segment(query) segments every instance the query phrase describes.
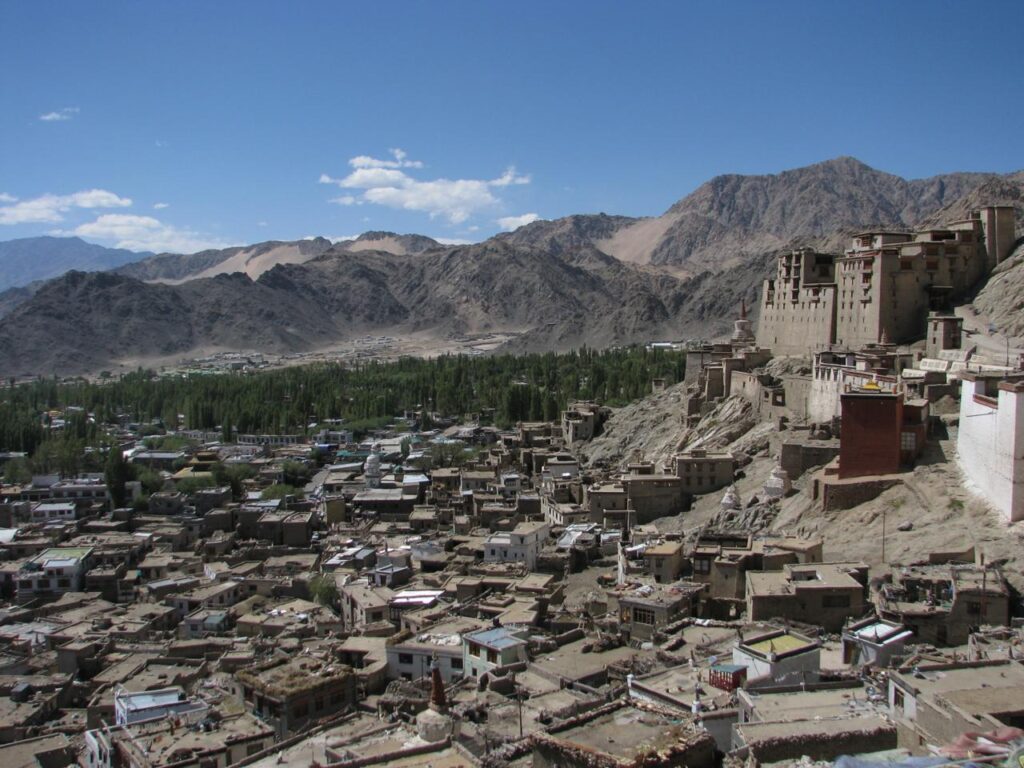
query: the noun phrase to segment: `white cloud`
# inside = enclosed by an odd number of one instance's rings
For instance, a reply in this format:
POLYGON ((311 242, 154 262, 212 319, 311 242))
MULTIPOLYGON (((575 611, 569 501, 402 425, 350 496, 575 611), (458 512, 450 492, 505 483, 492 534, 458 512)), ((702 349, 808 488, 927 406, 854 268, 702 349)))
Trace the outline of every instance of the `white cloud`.
POLYGON ((443 245, 455 246, 472 244, 476 241, 466 239, 456 238, 433 238, 439 243, 443 245))
POLYGON ((153 209, 158 210, 162 210, 170 207, 170 204, 163 202, 158 202, 153 205, 153 209))
POLYGON ((95 221, 83 224, 66 234, 70 234, 115 242, 116 247, 138 251, 190 253, 208 249, 228 247, 232 244, 214 238, 210 238, 186 229, 174 227, 149 216, 122 214, 105 214, 98 217, 95 221))
POLYGON ((346 206, 362 204, 354 195, 344 195, 339 197, 330 199, 330 202, 346 206))
POLYGON ((268 226, 268 222, 266 221, 258 221, 257 224, 258 227, 266 227, 268 226))
POLYGON ((35 198, 0 207, 0 225, 11 225, 29 223, 49 223, 62 221, 64 213, 74 208, 82 208, 86 209, 126 207, 133 205, 131 199, 121 197, 109 191, 94 189, 61 196, 48 194, 35 198))
POLYGON ((530 212, 519 216, 502 217, 495 221, 504 231, 512 231, 520 227, 531 223, 540 219, 539 214, 530 212))
POLYGON ((509 186, 530 184, 530 176, 517 174, 511 166, 497 179, 437 179, 424 181, 414 178, 401 169, 424 167, 420 161, 408 160, 405 152, 399 149, 391 149, 392 160, 361 156, 350 158, 349 165, 354 169, 344 178, 336 178, 324 173, 319 178, 319 183, 335 185, 343 189, 358 191, 329 200, 334 203, 347 206, 369 203, 402 210, 425 212, 432 218, 442 216, 454 224, 461 224, 475 213, 500 202, 492 190, 509 186))
POLYGON ((80 112, 79 107, 65 107, 59 110, 50 112, 40 115, 38 119, 45 122, 66 121, 71 120, 73 116, 80 112))
POLYGON ((522 185, 529 184, 531 180, 529 175, 517 175, 514 167, 509 167, 503 175, 490 183, 492 186, 503 187, 513 185, 522 185))
POLYGON ((5 203, 11 203, 15 202, 19 199, 12 195, 5 193, 0 193, 0 202, 5 203))
POLYGON ((403 150, 399 148, 393 148, 388 150, 394 159, 390 160, 380 159, 367 156, 358 156, 350 159, 349 164, 354 168, 422 168, 424 164, 420 161, 407 159, 407 153, 403 150))

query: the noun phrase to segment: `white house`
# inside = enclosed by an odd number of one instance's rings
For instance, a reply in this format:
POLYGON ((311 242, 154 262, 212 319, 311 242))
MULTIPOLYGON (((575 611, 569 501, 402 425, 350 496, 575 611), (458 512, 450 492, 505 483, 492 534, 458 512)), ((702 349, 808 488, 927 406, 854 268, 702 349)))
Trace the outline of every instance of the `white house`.
POLYGON ((732 657, 733 664, 747 667, 747 680, 766 678, 782 683, 815 682, 820 674, 820 643, 816 640, 785 630, 776 630, 739 643, 734 647, 732 657))
POLYGON ((54 521, 60 521, 64 522, 73 521, 76 517, 76 505, 71 502, 42 502, 33 504, 30 512, 32 523, 44 523, 54 521))
POLYGON ((463 634, 487 628, 487 623, 482 620, 460 616, 431 626, 418 633, 406 635, 398 642, 389 642, 387 649, 388 678, 413 680, 430 675, 432 663, 436 658, 444 683, 449 684, 464 676, 463 634))
POLYGON ((42 552, 24 564, 18 572, 16 586, 17 602, 23 603, 36 598, 56 597, 67 592, 82 591, 84 584, 84 575, 91 565, 92 548, 88 547, 53 547, 42 552))
POLYGON ((464 674, 476 678, 496 668, 520 662, 528 662, 528 643, 521 635, 523 631, 514 631, 508 628, 499 626, 468 633, 462 636, 464 674))
POLYGON ((549 525, 544 522, 519 523, 512 531, 493 533, 484 542, 484 562, 510 562, 525 563, 532 572, 542 547, 548 536, 549 525))
POLYGON ((969 483, 1011 523, 1024 518, 1024 375, 1003 376, 965 373, 963 377, 957 447, 958 461, 969 483))
POLYGON ((115 721, 116 725, 124 725, 196 711, 204 711, 209 708, 200 701, 190 700, 182 687, 169 687, 162 689, 139 692, 130 692, 123 690, 116 691, 114 695, 115 721))

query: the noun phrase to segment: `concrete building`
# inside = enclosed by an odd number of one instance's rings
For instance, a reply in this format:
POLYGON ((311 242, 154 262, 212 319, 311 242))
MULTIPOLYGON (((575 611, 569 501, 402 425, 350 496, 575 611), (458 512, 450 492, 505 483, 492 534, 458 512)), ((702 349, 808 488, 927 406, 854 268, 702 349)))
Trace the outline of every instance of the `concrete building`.
POLYGON ((464 673, 468 676, 477 678, 494 669, 528 661, 528 644, 525 638, 525 632, 499 626, 467 633, 462 636, 463 660, 464 673))
POLYGON ((1010 253, 1014 240, 1015 213, 1011 207, 991 206, 972 212, 970 219, 951 223, 945 228, 916 232, 868 231, 857 234, 843 257, 803 249, 780 255, 775 276, 763 284, 757 342, 777 354, 802 355, 835 347, 856 348, 886 339, 893 343, 902 343, 926 336, 928 311, 948 310, 1010 253))
POLYGON ((190 700, 183 688, 177 686, 161 689, 137 692, 118 690, 114 695, 115 725, 126 725, 142 721, 181 715, 200 710, 207 710, 208 706, 197 700, 190 700))
POLYGON ((750 534, 708 531, 700 535, 689 555, 692 569, 691 579, 695 582, 707 584, 709 588, 708 596, 713 600, 744 600, 746 584, 745 574, 749 571, 780 571, 787 564, 821 563, 823 556, 823 543, 821 539, 807 539, 795 537, 769 537, 755 538, 750 534))
POLYGON ((929 402, 920 400, 905 401, 901 390, 887 391, 869 381, 864 387, 850 389, 841 395, 842 420, 838 472, 839 479, 896 473, 904 466, 912 462, 922 451, 927 438, 929 402))
POLYGON ((712 492, 728 486, 733 482, 735 469, 735 460, 732 454, 726 451, 709 451, 705 449, 695 448, 688 451, 676 454, 671 459, 672 473, 682 479, 683 493, 695 495, 712 492))
POLYGON ((69 592, 81 591, 84 586, 85 574, 91 566, 92 549, 88 547, 54 547, 45 550, 22 565, 17 575, 16 588, 16 599, 20 604, 36 599, 52 599, 69 592))
POLYGON ((448 685, 463 677, 465 672, 463 642, 463 635, 489 628, 487 622, 469 617, 455 617, 428 627, 416 633, 406 631, 387 639, 386 649, 388 678, 413 680, 430 676, 433 660, 437 661, 443 681, 448 685))
POLYGON ((356 676, 350 667, 340 664, 328 664, 312 658, 299 657, 288 660, 280 660, 237 671, 235 676, 242 689, 242 697, 253 714, 275 729, 278 738, 285 738, 309 723, 336 713, 356 703, 356 676))
POLYGON ((869 617, 850 624, 844 628, 842 635, 843 659, 846 664, 882 668, 889 667, 892 660, 904 656, 906 643, 912 639, 914 633, 898 623, 869 617))
POLYGON ((999 567, 968 564, 905 566, 894 570, 891 583, 882 585, 874 597, 879 616, 886 620, 899 623, 912 632, 918 642, 925 642, 940 646, 966 644, 973 630, 984 625, 1006 626, 1009 622, 1010 592, 999 567))
POLYGON ((973 489, 987 500, 1009 523, 1024 519, 1024 376, 1000 377, 963 373, 957 452, 958 461, 973 489))
POLYGON ((545 522, 519 523, 512 531, 493 533, 484 541, 484 562, 512 562, 525 564, 530 571, 534 570, 539 554, 548 537, 549 525, 545 522))
POLYGON ((762 291, 757 336, 757 345, 771 349, 775 355, 802 355, 814 350, 826 349, 836 341, 836 309, 835 256, 816 252, 808 247, 779 255, 775 277, 765 281, 762 291))
POLYGON ((591 401, 576 401, 569 403, 567 410, 563 411, 561 416, 563 436, 566 443, 570 445, 576 442, 590 440, 598 434, 604 421, 611 411, 591 401))
POLYGON ((373 587, 366 583, 345 584, 345 577, 339 574, 338 585, 340 607, 345 628, 353 631, 364 630, 368 627, 389 622, 389 604, 395 593, 389 587, 373 587))
POLYGON ((961 349, 962 343, 963 319, 951 314, 934 312, 929 314, 927 322, 927 329, 925 358, 938 359, 943 351, 961 349))
POLYGON ((816 681, 820 673, 820 643, 808 637, 785 630, 774 630, 737 643, 732 652, 732 664, 747 668, 746 681, 765 679, 779 683, 790 684, 816 681))
POLYGON ((892 718, 896 721, 900 747, 919 751, 929 744, 949 744, 966 732, 977 734, 1008 727, 1020 728, 1024 702, 1024 668, 1018 662, 1002 660, 964 663, 920 665, 891 672, 889 676, 888 701, 892 718))
POLYGON ((777 619, 790 620, 819 625, 832 632, 840 631, 848 618, 861 618, 867 610, 866 593, 868 566, 861 563, 814 564, 786 565, 778 572, 746 572, 747 619, 753 621, 777 619))
POLYGON ((653 546, 647 547, 644 551, 644 558, 648 574, 652 576, 656 583, 670 583, 676 581, 683 572, 684 561, 682 541, 669 541, 653 546))
POLYGON ((607 594, 618 602, 620 634, 629 640, 647 641, 652 639, 656 632, 682 618, 700 615, 702 594, 706 591, 705 585, 692 583, 678 582, 670 585, 643 585, 625 590, 609 590, 607 594))
POLYGON ((680 720, 679 713, 669 708, 641 702, 616 701, 533 734, 533 765, 538 768, 628 768, 632 766, 655 765, 665 768, 710 768, 715 765, 715 742, 712 736, 691 719, 680 720))
MULTIPOLYGON (((623 476, 619 481, 626 493, 626 508, 632 512, 625 525, 616 525, 612 527, 630 528, 632 525, 649 523, 658 518, 675 515, 685 510, 688 504, 689 497, 684 491, 683 479, 673 474, 638 473, 634 472, 623 476)), ((609 516, 606 508, 605 513, 606 520, 609 516)))

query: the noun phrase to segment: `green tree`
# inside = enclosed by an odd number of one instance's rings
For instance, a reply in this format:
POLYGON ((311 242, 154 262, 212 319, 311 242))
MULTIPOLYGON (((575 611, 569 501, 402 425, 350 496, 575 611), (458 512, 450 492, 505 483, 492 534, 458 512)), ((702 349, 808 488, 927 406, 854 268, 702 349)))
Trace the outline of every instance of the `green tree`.
POLYGON ((313 601, 319 604, 333 607, 337 604, 338 592, 335 580, 331 574, 325 574, 314 577, 308 584, 308 591, 313 601))
POLYGON ((136 479, 140 481, 143 492, 147 495, 161 491, 165 483, 163 477, 157 472, 148 468, 137 471, 136 479))
POLYGON ((110 446, 107 453, 107 460, 105 466, 105 479, 114 509, 125 506, 127 499, 126 482, 132 477, 131 467, 125 459, 121 447, 115 444, 110 446))
POLYGON ((10 484, 15 484, 24 485, 30 482, 32 478, 32 473, 28 461, 22 457, 16 457, 7 461, 4 467, 4 482, 10 484))
POLYGON ((310 475, 310 471, 309 467, 301 462, 292 460, 287 460, 282 463, 282 468, 283 484, 296 487, 304 485, 309 479, 310 475))
POLYGON ((199 490, 216 486, 214 477, 199 475, 200 476, 187 477, 181 480, 176 483, 176 489, 180 492, 186 495, 190 495, 199 490))
POLYGON ((297 496, 299 495, 294 486, 282 483, 278 483, 270 486, 261 493, 261 499, 266 500, 279 499, 283 499, 288 496, 297 496))

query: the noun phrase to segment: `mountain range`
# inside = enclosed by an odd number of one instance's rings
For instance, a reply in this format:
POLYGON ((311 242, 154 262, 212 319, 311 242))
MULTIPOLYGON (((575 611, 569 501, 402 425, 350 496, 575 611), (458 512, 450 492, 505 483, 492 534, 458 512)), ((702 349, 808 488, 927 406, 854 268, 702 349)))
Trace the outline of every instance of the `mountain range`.
POLYGON ((500 332, 515 335, 505 347, 516 351, 619 344, 660 338, 713 337, 728 329, 742 297, 755 307, 761 283, 779 250, 800 245, 840 251, 853 231, 874 228, 904 229, 956 219, 982 204, 1011 204, 1018 208, 1018 229, 1024 224, 1024 174, 957 173, 909 181, 845 157, 773 175, 715 177, 656 217, 643 218, 590 214, 536 222, 477 244, 449 247, 424 236, 374 232, 335 244, 323 238, 290 242, 272 242, 187 255, 149 255, 92 272, 77 269, 47 282, 0 293, 0 375, 94 372, 121 363, 234 348, 279 353, 316 350, 367 333, 411 334, 438 339, 475 333, 500 332))
POLYGON ((35 282, 56 277, 72 269, 94 271, 114 269, 130 262, 145 258, 151 254, 108 248, 87 242, 77 237, 60 237, 44 236, 6 241, 0 241, 0 291, 15 287, 23 287, 35 282))

